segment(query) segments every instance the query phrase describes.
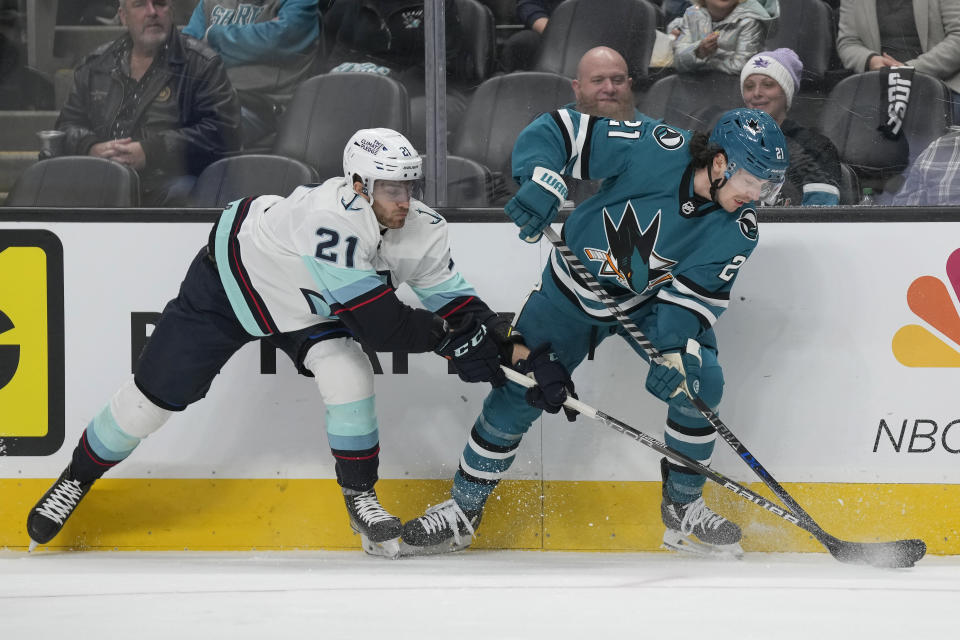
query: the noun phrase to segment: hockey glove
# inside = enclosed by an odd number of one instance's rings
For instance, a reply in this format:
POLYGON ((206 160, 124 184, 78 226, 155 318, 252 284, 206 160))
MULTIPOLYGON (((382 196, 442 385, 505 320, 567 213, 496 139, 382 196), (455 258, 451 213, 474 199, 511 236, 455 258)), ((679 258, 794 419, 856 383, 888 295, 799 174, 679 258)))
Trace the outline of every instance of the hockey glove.
POLYGON ((515 195, 504 207, 505 212, 521 229, 519 237, 529 243, 537 242, 544 228, 553 221, 567 196, 567 188, 560 175, 543 167, 536 167, 531 178, 524 183, 515 195))
POLYGON ((563 405, 568 396, 577 398, 570 375, 560 362, 556 353, 552 351, 550 343, 543 343, 532 350, 526 358, 518 361, 515 366, 516 370, 526 375, 532 373, 538 385, 527 389, 525 397, 527 404, 556 415, 562 407, 568 420, 572 422, 576 419, 578 412, 563 405))
POLYGON ((661 364, 651 363, 645 386, 655 396, 673 406, 679 406, 686 403, 688 397, 692 398, 699 394, 701 365, 700 344, 689 338, 685 348, 681 351, 662 354, 663 361, 661 364))
POLYGON ((495 388, 506 384, 506 376, 500 368, 500 350, 497 343, 485 325, 468 313, 459 328, 449 330, 434 351, 439 355, 451 361, 461 379, 466 382, 490 382, 495 388))

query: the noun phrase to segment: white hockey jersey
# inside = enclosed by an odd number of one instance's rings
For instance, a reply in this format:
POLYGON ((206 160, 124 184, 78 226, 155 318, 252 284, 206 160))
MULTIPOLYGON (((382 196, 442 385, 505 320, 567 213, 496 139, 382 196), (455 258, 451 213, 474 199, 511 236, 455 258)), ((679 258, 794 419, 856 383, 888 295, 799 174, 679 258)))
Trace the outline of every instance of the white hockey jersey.
POLYGON ((300 186, 288 197, 264 196, 236 201, 223 212, 215 230, 213 250, 220 277, 236 316, 250 335, 261 336, 302 329, 325 321, 336 322, 339 314, 371 303, 383 296, 394 295, 394 289, 404 281, 413 289, 427 310, 435 312, 459 297, 476 298, 474 288, 456 271, 450 254, 446 220, 427 205, 413 199, 403 228, 382 230, 369 203, 355 193, 344 177, 328 179, 324 184, 300 186))

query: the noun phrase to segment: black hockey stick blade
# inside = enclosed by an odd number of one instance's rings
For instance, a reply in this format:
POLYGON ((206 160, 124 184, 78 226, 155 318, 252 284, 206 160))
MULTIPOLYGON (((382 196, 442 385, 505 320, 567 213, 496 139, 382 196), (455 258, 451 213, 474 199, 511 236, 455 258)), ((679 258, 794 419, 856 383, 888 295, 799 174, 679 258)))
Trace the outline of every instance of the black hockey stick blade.
POLYGON ((910 568, 926 554, 926 544, 921 539, 908 539, 886 542, 865 543, 844 541, 827 535, 826 539, 818 538, 834 558, 842 562, 853 564, 864 564, 884 568, 910 568))
MULTIPOLYGON (((910 567, 926 553, 926 544, 921 540, 902 540, 890 542, 869 543, 853 542, 841 540, 827 533, 809 516, 804 512, 797 514, 772 502, 716 471, 670 448, 662 442, 609 415, 590 406, 578 399, 568 397, 563 405, 591 419, 597 420, 667 457, 703 475, 723 488, 808 532, 823 545, 832 556, 842 562, 888 568, 901 568, 910 567)), ((509 380, 528 388, 537 385, 533 379, 505 366, 500 365, 509 380)))

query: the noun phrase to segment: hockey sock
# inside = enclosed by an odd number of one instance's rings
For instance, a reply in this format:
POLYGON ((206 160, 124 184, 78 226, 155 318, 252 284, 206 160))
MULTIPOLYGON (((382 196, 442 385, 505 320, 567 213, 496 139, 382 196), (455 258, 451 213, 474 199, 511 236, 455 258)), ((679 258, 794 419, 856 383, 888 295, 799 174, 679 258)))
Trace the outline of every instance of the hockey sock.
POLYGON ((451 495, 464 511, 480 511, 502 476, 510 467, 516 456, 516 450, 520 443, 521 434, 491 433, 494 429, 484 419, 481 414, 472 430, 461 457, 458 471, 455 476, 451 495))
POLYGON ((371 490, 378 479, 379 453, 379 444, 371 448, 362 451, 330 449, 336 461, 335 467, 338 483, 342 488, 361 492, 371 490))
MULTIPOLYGON (((667 419, 665 431, 665 443, 672 449, 706 465, 710 463, 716 439, 715 429, 707 423, 705 419, 701 419, 707 426, 685 426, 669 415, 675 410, 671 409, 667 419)), ((666 485, 667 495, 675 502, 684 504, 700 498, 706 478, 681 466, 671 463, 666 485)), ((695 422, 684 415, 683 421, 688 424, 695 422)))
POLYGON ((371 396, 357 401, 339 404, 328 403, 326 411, 326 425, 328 442, 336 462, 336 473, 340 486, 360 491, 371 490, 378 478, 379 455, 379 439, 378 424, 375 412, 374 398, 371 396))
POLYGON ((73 478, 88 483, 100 477, 108 470, 130 455, 142 440, 165 423, 171 412, 156 406, 137 388, 131 378, 118 390, 107 405, 98 413, 85 430, 74 452, 71 467, 73 478))
POLYGON ((85 483, 99 478, 108 470, 127 457, 139 443, 141 439, 130 436, 122 431, 116 423, 107 404, 91 422, 82 435, 73 453, 71 465, 71 474, 73 478, 85 483))

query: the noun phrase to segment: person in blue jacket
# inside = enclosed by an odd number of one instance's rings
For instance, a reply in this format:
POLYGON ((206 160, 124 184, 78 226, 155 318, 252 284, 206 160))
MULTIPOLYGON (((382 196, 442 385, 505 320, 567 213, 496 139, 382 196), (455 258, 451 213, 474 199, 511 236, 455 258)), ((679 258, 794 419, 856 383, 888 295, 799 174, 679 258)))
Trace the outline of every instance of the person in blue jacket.
POLYGON ((220 54, 232 84, 238 92, 241 101, 244 146, 250 146, 275 130, 277 116, 300 82, 313 75, 317 60, 320 30, 320 17, 317 0, 200 0, 183 32, 206 43, 220 54))

